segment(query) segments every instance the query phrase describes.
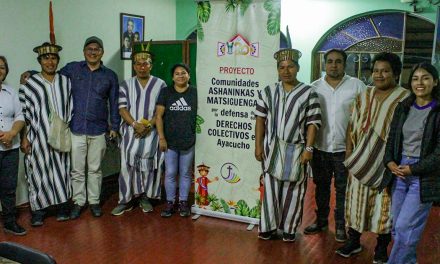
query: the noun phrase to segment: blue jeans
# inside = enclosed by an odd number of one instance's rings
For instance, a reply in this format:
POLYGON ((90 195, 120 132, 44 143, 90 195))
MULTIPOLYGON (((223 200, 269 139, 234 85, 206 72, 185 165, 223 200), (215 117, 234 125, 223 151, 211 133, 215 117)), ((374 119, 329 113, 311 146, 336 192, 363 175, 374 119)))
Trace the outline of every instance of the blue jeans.
POLYGON ((11 149, 13 150, 0 151, 0 197, 2 208, 2 214, 4 223, 16 222, 16 192, 18 172, 19 162, 19 153, 18 149, 11 149))
MULTIPOLYGON (((388 263, 397 264, 403 263, 408 264, 417 262, 416 252, 416 248, 426 224, 432 203, 422 203, 420 200, 420 180, 418 176, 411 175, 404 178, 404 179, 397 177, 393 185, 392 192, 392 202, 391 209, 393 219, 392 232, 394 242, 388 263)), ((402 156, 401 165, 407 165, 417 163, 419 159, 414 157, 402 156)))
POLYGON ((194 155, 194 145, 189 149, 184 151, 180 151, 169 149, 165 152, 165 186, 167 202, 168 201, 174 202, 176 194, 176 182, 177 184, 176 177, 179 172, 179 201, 187 201, 192 179, 192 171, 194 155))

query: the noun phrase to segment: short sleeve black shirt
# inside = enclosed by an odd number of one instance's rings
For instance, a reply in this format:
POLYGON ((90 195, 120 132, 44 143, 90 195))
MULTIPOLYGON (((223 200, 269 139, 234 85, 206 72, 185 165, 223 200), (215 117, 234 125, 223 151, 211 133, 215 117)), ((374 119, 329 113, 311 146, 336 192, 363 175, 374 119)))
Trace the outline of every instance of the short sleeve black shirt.
POLYGON ((164 106, 165 110, 163 118, 164 128, 164 132, 168 147, 174 150, 186 150, 190 148, 195 144, 196 132, 197 99, 197 91, 195 87, 191 86, 184 92, 179 94, 172 86, 161 90, 156 104, 164 106))

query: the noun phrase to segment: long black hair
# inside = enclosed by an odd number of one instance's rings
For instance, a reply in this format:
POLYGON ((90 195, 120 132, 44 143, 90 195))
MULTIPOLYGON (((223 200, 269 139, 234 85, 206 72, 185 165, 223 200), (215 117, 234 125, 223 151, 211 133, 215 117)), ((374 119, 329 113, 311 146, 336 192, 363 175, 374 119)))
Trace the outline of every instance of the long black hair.
POLYGON ((440 87, 439 74, 436 68, 431 64, 426 62, 424 62, 414 65, 409 76, 408 83, 410 87, 411 94, 415 96, 411 86, 412 80, 412 78, 416 70, 420 69, 424 69, 425 70, 432 76, 434 81, 437 81, 437 85, 433 87, 433 89, 431 93, 432 98, 438 100, 436 101, 440 101, 440 87))

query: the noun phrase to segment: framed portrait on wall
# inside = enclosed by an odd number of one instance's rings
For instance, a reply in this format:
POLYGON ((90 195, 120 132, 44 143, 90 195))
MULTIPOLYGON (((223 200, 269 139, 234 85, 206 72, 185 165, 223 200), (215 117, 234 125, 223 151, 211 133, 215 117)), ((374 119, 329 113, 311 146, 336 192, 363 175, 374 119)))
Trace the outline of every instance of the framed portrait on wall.
POLYGON ((121 59, 131 59, 132 45, 135 42, 139 42, 144 40, 144 25, 145 17, 141 16, 123 13, 120 13, 120 39, 121 55, 121 59))

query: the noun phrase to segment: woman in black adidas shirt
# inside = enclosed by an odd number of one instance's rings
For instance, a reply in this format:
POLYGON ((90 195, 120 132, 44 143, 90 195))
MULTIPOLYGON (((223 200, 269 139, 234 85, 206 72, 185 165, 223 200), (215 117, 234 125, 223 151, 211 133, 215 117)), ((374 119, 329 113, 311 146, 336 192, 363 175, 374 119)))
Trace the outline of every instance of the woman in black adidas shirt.
POLYGON ((190 215, 190 208, 188 202, 188 195, 191 184, 191 173, 193 165, 195 137, 197 106, 197 91, 195 87, 189 85, 189 68, 186 64, 181 63, 173 65, 171 73, 172 73, 173 85, 161 90, 156 105, 156 124, 159 137, 159 146, 161 150, 165 152, 165 186, 167 201, 167 206, 161 213, 161 217, 169 217, 174 213, 174 209, 176 189, 176 177, 179 172, 179 207, 180 215, 185 217, 190 215))

